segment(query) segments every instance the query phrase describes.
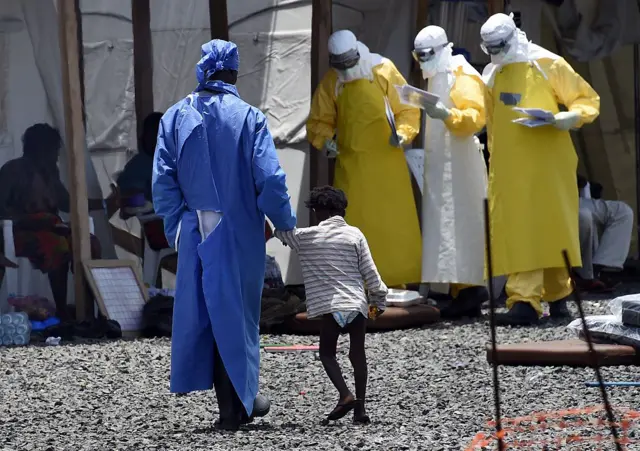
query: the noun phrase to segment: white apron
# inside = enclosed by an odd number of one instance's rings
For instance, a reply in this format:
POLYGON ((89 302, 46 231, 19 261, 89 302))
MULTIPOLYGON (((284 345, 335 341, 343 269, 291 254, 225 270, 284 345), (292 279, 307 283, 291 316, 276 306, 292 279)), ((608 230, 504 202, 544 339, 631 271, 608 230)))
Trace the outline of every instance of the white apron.
MULTIPOLYGON (((422 269, 422 283, 457 283, 484 286, 485 239, 483 211, 487 188, 486 166, 478 139, 474 136, 459 138, 450 133, 444 122, 427 117, 426 124, 426 140, 422 213, 423 246, 422 269)), ((455 80, 453 73, 440 73, 429 80, 429 91, 438 95, 447 108, 455 108, 449 94, 455 80)), ((454 67, 460 66, 460 58, 454 57, 454 67)), ((465 71, 474 70, 470 65, 465 71)))

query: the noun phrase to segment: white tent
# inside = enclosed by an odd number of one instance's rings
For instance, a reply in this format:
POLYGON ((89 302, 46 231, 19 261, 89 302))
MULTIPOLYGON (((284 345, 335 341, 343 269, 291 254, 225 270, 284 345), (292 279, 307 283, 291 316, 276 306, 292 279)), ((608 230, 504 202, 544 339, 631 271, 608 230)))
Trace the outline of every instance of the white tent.
MULTIPOLYGON (((308 216, 303 204, 309 185, 309 151, 304 128, 311 96, 311 2, 290 0, 228 1, 229 37, 240 46, 241 71, 238 87, 243 98, 266 113, 287 176, 293 203, 298 212, 301 227, 307 224, 308 216)), ((87 117, 87 136, 88 150, 87 179, 90 198, 109 193, 109 184, 136 150, 136 128, 131 0, 81 0, 84 54, 85 110, 87 117)), ((27 127, 37 122, 50 122, 64 132, 64 124, 55 0, 4 0, 0 4, 0 50, 0 82, 0 135, 0 165, 22 153, 20 136, 27 127)), ((209 4, 208 0, 154 0, 151 4, 151 23, 153 54, 153 93, 155 110, 162 111, 191 91, 195 85, 194 67, 199 58, 200 45, 210 39, 209 4)), ((334 28, 351 28, 373 49, 395 60, 402 72, 408 76, 410 68, 410 54, 405 50, 413 35, 413 1, 352 0, 334 3, 334 28)), ((277 256, 288 283, 301 283, 301 276, 288 249, 272 241, 268 251, 277 256)), ((105 218, 94 218, 97 231, 108 257, 113 257, 110 235, 105 218)), ((135 219, 125 223, 114 217, 111 222, 134 233, 139 233, 135 219)), ((66 181, 66 162, 63 154, 59 167, 66 181)))
MULTIPOLYGON (((302 204, 310 184, 310 156, 304 128, 311 96, 312 0, 235 0, 227 2, 230 38, 239 45, 241 57, 241 74, 238 87, 244 99, 266 112, 287 175, 293 202, 303 227, 309 218, 302 204)), ((88 147, 87 182, 90 197, 100 197, 106 193, 116 171, 120 170, 136 150, 136 127, 131 0, 80 0, 83 30, 85 97, 88 147)), ((32 123, 48 121, 64 131, 57 22, 55 16, 55 0, 3 0, 0 4, 0 164, 21 154, 21 133, 32 123)), ((463 32, 450 33, 458 46, 467 48, 480 65, 482 56, 477 50, 477 31, 486 2, 468 2, 470 9, 461 16, 445 14, 437 1, 424 2, 419 9, 418 0, 341 0, 333 2, 333 30, 351 28, 371 49, 392 59, 408 79, 411 71, 410 49, 417 25, 416 18, 425 3, 431 6, 431 22, 453 24, 463 32)), ((154 110, 163 111, 195 87, 194 65, 199 58, 200 45, 211 38, 209 0, 152 0, 151 20, 154 110)), ((596 166, 597 174, 605 186, 613 188, 611 197, 619 197, 633 204, 635 175, 631 172, 633 155, 629 151, 630 123, 620 121, 617 127, 611 121, 622 112, 633 111, 629 96, 617 99, 623 109, 618 108, 615 99, 604 94, 600 129, 588 128, 587 137, 594 132, 622 145, 619 152, 610 146, 595 145, 590 139, 587 151, 598 162, 604 149, 607 165, 596 166)), ((623 57, 625 50, 621 49, 612 58, 616 71, 604 73, 608 62, 591 62, 594 86, 604 92, 630 80, 632 70, 630 60, 623 57)), ((298 266, 289 250, 272 241, 267 249, 278 258, 288 283, 301 283, 298 266)), ((534 2, 520 1, 524 25, 532 39, 539 40, 544 25, 538 9, 529 10, 534 2)), ((94 217, 97 232, 108 257, 115 256, 105 218, 94 217)), ((139 234, 136 221, 121 222, 111 219, 117 226, 139 234)), ((60 166, 64 177, 67 168, 63 156, 60 166)), ((453 2, 442 2, 450 7, 453 2)))
MULTIPOLYGON (((4 0, 0 6, 0 164, 21 155, 21 136, 26 128, 38 122, 48 122, 60 129, 64 137, 65 129, 61 63, 58 37, 59 35, 55 3, 50 0, 4 0)), ((93 213, 96 232, 101 238, 106 259, 115 257, 105 214, 93 213)), ((102 198, 102 192, 96 172, 90 158, 87 158, 86 171, 88 194, 90 198, 102 198)), ((67 180, 67 167, 66 154, 64 148, 61 155, 60 168, 63 180, 67 180)))

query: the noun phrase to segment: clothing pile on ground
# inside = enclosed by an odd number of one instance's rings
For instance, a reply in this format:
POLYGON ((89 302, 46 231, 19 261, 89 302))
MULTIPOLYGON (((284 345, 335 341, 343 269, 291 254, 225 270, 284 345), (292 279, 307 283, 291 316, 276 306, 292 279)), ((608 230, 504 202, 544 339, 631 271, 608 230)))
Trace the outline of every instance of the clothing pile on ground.
POLYGON ((159 293, 150 297, 143 309, 143 327, 142 332, 143 336, 148 338, 159 337, 171 337, 173 316, 174 297, 163 293, 159 293))
MULTIPOLYGON (((609 304, 611 315, 607 315, 589 316, 585 318, 585 322, 593 340, 602 343, 621 344, 640 348, 640 294, 633 294, 612 299, 609 304)), ((582 323, 582 319, 576 319, 568 325, 569 329, 575 332, 580 339, 585 340, 582 323)))
MULTIPOLYGON (((280 268, 274 257, 267 255, 265 262, 265 274, 261 305, 260 326, 261 331, 269 331, 275 326, 283 324, 287 318, 293 317, 298 313, 305 311, 304 296, 304 289, 299 290, 294 287, 285 287, 280 268)), ((165 290, 149 289, 150 298, 143 309, 143 337, 171 337, 172 330, 174 299, 175 290, 165 290)))
POLYGON ((0 316, 0 322, 4 327, 0 334, 3 345, 25 345, 30 343, 44 341, 50 337, 59 337, 66 342, 77 338, 86 339, 115 339, 123 337, 119 322, 100 316, 92 321, 74 322, 61 322, 56 315, 56 309, 52 302, 45 298, 37 296, 17 296, 8 299, 8 303, 16 312, 0 316), (27 326, 30 336, 23 340, 24 332, 23 323, 27 326))
POLYGON ((284 323, 287 318, 294 316, 298 313, 305 311, 304 296, 304 292, 300 293, 296 293, 288 287, 285 287, 280 268, 275 258, 267 255, 265 265, 265 279, 262 294, 261 308, 260 327, 261 331, 267 331, 276 326, 284 323))

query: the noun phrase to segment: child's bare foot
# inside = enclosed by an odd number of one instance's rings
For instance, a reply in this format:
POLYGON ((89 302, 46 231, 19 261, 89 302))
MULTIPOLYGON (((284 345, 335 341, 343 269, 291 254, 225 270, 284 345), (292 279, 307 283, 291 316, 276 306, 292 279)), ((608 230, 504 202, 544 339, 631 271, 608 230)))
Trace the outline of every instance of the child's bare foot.
POLYGON ((364 400, 357 400, 354 409, 354 423, 363 424, 370 424, 370 418, 366 413, 364 404, 364 400))
POLYGON ((353 395, 350 394, 344 398, 340 399, 337 405, 333 410, 328 416, 327 419, 331 421, 339 420, 348 414, 352 410, 356 407, 357 401, 353 395))

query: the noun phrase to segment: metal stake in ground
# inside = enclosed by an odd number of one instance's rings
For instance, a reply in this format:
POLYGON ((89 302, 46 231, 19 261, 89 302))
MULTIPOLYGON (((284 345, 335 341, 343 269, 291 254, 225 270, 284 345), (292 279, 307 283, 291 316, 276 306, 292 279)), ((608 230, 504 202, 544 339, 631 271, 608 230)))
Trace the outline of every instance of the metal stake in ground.
POLYGON ((494 293, 492 280, 493 280, 491 243, 490 221, 489 216, 489 203, 485 197, 484 204, 485 228, 486 244, 487 266, 488 284, 490 307, 490 321, 491 339, 493 359, 493 379, 496 427, 496 435, 498 442, 498 447, 499 451, 503 451, 505 448, 503 438, 503 433, 501 421, 501 410, 499 381, 498 368, 499 364, 497 348, 495 312, 496 308, 496 300, 494 293))
POLYGON ((595 371, 598 383, 605 408, 611 432, 613 436, 618 451, 624 451, 620 443, 615 422, 615 418, 609 401, 608 396, 601 373, 597 354, 594 348, 591 336, 585 320, 585 316, 579 291, 576 287, 575 281, 573 277, 572 267, 567 250, 562 251, 566 269, 571 279, 573 291, 573 297, 578 309, 582 324, 583 332, 588 345, 589 352, 591 359, 591 364, 595 371))

